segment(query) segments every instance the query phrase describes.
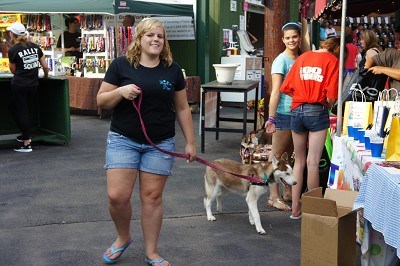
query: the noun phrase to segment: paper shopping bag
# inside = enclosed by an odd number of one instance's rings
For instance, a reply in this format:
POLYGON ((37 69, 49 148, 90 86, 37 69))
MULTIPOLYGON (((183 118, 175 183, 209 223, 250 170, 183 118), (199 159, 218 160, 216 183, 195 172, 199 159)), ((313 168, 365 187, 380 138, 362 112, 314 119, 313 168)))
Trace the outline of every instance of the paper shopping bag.
POLYGON ((348 135, 348 123, 350 108, 351 101, 346 101, 345 104, 344 112, 343 123, 343 133, 344 135, 348 135))
POLYGON ((349 125, 354 128, 361 128, 366 129, 370 123, 371 125, 373 121, 372 108, 372 102, 366 102, 364 93, 360 90, 355 89, 352 93, 353 93, 353 100, 346 102, 345 107, 343 129, 343 134, 349 134, 347 129, 349 125), (357 101, 356 93, 361 94, 362 101, 357 101))
POLYGON ((393 116, 392 119, 390 131, 387 143, 386 156, 386 161, 400 161, 400 117, 398 116, 393 116))
POLYGON ((398 96, 394 96, 393 100, 391 100, 390 92, 394 90, 397 94, 397 89, 390 89, 388 90, 386 89, 379 93, 378 101, 377 99, 374 104, 374 116, 373 114, 374 120, 373 118, 374 125, 373 129, 377 132, 379 136, 383 137, 383 132, 389 129, 392 120, 391 119, 392 115, 393 115, 396 103, 396 97, 398 96))
POLYGON ((376 133, 377 131, 378 136, 383 137, 384 137, 385 126, 389 115, 390 108, 389 108, 386 106, 377 106, 376 109, 377 111, 375 115, 374 122, 374 129, 376 133))
POLYGON ((343 137, 335 136, 334 136, 332 141, 333 143, 333 148, 332 152, 331 163, 329 172, 328 181, 327 187, 330 188, 336 189, 338 185, 338 182, 339 176, 342 176, 343 170, 344 161, 343 160, 343 153, 344 155, 342 141, 343 137))
POLYGON ((365 129, 373 122, 372 107, 372 102, 351 102, 350 107, 348 121, 348 126, 352 126, 355 128, 361 128, 365 129))

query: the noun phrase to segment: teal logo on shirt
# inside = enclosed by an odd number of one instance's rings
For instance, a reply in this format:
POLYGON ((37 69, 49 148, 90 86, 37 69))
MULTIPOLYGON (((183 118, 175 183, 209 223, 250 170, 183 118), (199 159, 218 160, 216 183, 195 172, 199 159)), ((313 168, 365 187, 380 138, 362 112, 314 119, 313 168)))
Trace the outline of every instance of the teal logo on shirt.
POLYGON ((159 82, 161 83, 159 84, 163 86, 163 90, 171 91, 172 87, 172 85, 169 81, 165 80, 160 80, 159 82))

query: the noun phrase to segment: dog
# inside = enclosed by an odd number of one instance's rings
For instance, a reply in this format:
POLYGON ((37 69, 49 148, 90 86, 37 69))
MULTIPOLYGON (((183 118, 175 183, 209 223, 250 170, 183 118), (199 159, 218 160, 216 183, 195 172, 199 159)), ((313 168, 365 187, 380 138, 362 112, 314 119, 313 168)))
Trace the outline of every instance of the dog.
POLYGON ((219 170, 215 170, 209 166, 206 167, 206 172, 204 176, 205 184, 204 206, 206 210, 208 221, 215 221, 216 219, 211 210, 212 202, 216 200, 217 204, 217 211, 222 212, 222 204, 219 196, 229 191, 245 196, 249 211, 249 221, 251 225, 255 225, 256 231, 260 234, 267 234, 261 224, 260 217, 257 205, 259 197, 267 192, 267 187, 269 183, 280 182, 287 187, 297 184, 293 176, 292 169, 289 163, 287 153, 284 153, 279 160, 273 155, 272 161, 248 165, 228 159, 216 159, 212 163, 223 169, 227 169, 231 172, 260 178, 260 182, 265 182, 265 185, 259 185, 253 184, 249 180, 232 175, 219 170))

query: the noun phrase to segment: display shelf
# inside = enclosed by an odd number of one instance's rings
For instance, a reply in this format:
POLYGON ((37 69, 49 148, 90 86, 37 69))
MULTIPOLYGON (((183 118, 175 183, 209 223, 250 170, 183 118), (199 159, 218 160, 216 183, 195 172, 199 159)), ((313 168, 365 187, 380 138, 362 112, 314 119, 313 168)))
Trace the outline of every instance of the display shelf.
MULTIPOLYGON (((27 28, 29 31, 29 39, 40 46, 42 50, 49 68, 49 75, 54 76, 58 76, 66 74, 64 70, 61 66, 60 60, 64 53, 56 48, 56 43, 57 37, 61 35, 63 31, 61 22, 62 18, 62 14, 51 14, 47 15, 50 19, 50 30, 43 30, 28 24, 27 28)), ((44 16, 42 15, 31 15, 34 16, 44 16)))
POLYGON ((99 78, 103 78, 107 69, 109 65, 110 58, 109 53, 109 48, 106 42, 108 36, 106 23, 103 19, 103 23, 100 29, 82 29, 82 44, 84 68, 83 72, 85 77, 99 78), (101 41, 103 46, 98 47, 94 42, 91 47, 89 44, 91 38, 92 38, 91 42, 101 41), (92 49, 101 49, 101 51, 95 51, 92 49))

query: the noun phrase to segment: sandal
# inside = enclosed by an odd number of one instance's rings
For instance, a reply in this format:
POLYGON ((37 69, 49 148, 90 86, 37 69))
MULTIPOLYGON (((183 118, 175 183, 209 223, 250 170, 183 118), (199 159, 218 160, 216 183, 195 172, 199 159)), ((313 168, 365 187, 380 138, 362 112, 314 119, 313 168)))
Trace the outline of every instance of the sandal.
POLYGON ((111 256, 119 252, 120 253, 116 258, 112 259, 107 255, 107 249, 106 251, 103 255, 103 262, 107 264, 112 264, 116 263, 118 258, 122 255, 126 248, 132 243, 133 239, 131 239, 123 246, 117 249, 115 249, 114 245, 116 244, 114 243, 110 246, 111 256))
POLYGON ((289 206, 280 198, 274 200, 270 198, 269 198, 267 202, 267 204, 271 207, 273 207, 281 211, 290 211, 291 209, 291 207, 289 206), (279 207, 279 205, 283 205, 283 207, 279 207))
POLYGON ((173 266, 170 263, 163 258, 157 259, 152 259, 154 260, 149 259, 146 255, 145 260, 145 262, 149 265, 154 265, 159 264, 161 266, 163 262, 167 262, 169 266, 173 266))
POLYGON ((289 196, 284 195, 282 196, 283 200, 283 201, 291 203, 292 202, 292 198, 290 194, 289 196))

